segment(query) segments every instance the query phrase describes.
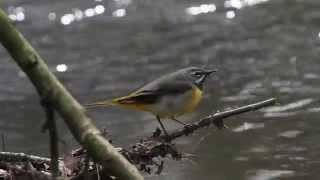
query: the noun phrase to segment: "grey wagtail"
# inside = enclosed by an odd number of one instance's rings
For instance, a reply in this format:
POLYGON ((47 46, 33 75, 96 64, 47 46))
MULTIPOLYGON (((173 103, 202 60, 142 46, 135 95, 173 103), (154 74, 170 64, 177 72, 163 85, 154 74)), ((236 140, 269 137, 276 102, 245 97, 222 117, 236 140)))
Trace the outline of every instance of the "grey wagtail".
POLYGON ((122 107, 137 110, 149 112, 155 115, 165 135, 167 135, 167 132, 160 118, 168 118, 184 125, 186 124, 175 118, 186 113, 192 112, 195 110, 202 98, 204 82, 208 76, 217 70, 207 70, 196 67, 188 67, 169 74, 165 75, 146 84, 137 90, 126 96, 115 98, 111 100, 101 101, 85 105, 87 108, 98 107, 105 107, 111 105, 121 106, 122 107))

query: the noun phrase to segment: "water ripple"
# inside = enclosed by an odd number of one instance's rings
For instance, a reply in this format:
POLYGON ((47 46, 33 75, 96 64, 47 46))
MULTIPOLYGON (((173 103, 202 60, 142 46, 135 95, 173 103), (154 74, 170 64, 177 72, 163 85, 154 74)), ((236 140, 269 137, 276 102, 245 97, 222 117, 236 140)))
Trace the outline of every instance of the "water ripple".
POLYGON ((289 110, 293 110, 296 109, 301 108, 310 104, 315 101, 313 100, 315 99, 309 98, 305 99, 304 99, 294 102, 280 106, 275 106, 263 109, 262 111, 266 113, 267 113, 284 112, 289 110))
POLYGON ((299 113, 297 112, 268 112, 264 114, 264 117, 268 118, 281 117, 286 117, 293 116, 299 113))
POLYGON ((291 170, 270 170, 262 169, 254 172, 254 175, 249 178, 249 180, 269 180, 277 178, 286 177, 294 175, 295 171, 291 170))
POLYGON ((264 128, 265 124, 264 126, 264 123, 252 123, 244 122, 243 124, 238 127, 235 128, 231 131, 236 132, 241 132, 253 129, 257 129, 264 128))
POLYGON ((299 135, 303 133, 302 131, 296 130, 289 130, 287 131, 282 132, 277 136, 288 138, 295 138, 299 135))

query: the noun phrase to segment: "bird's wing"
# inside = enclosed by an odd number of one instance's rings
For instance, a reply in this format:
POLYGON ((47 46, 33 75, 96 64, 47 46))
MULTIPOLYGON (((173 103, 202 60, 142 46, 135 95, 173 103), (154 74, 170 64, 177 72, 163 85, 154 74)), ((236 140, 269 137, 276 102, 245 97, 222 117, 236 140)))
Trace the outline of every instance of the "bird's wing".
POLYGON ((167 95, 173 95, 182 94, 186 92, 191 89, 192 89, 192 85, 185 82, 174 82, 172 83, 163 83, 155 85, 151 85, 149 86, 147 85, 134 92, 127 96, 122 97, 113 99, 111 103, 118 104, 152 104, 157 102, 162 96, 167 95))

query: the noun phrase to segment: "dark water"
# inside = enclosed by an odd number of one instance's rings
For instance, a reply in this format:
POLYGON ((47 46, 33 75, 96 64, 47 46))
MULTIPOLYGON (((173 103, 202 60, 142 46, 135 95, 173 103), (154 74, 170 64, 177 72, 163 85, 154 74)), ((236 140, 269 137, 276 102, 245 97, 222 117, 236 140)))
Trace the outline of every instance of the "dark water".
MULTIPOLYGON (((124 0, 106 1, 64 1, 4 0, 1 5, 16 21, 17 26, 46 60, 50 67, 76 98, 85 103, 95 100, 106 99, 125 94, 134 88, 165 73, 191 65, 219 68, 219 73, 207 82, 205 99, 196 113, 183 118, 196 119, 209 113, 251 103, 271 97, 280 99, 277 106, 231 118, 227 122, 231 129, 219 132, 213 128, 203 130, 190 137, 182 138, 177 142, 181 150, 189 154, 185 160, 177 162, 167 159, 163 175, 157 176, 147 176, 147 179, 188 180, 198 179, 205 180, 221 180, 240 179, 257 180, 282 179, 319 179, 320 161, 320 123, 319 119, 320 107, 318 96, 320 92, 319 34, 320 28, 320 0, 243 0, 169 1, 124 0)), ((10 59, 4 49, 0 47, 0 107, 0 133, 6 136, 6 150, 39 154, 48 154, 47 135, 40 132, 44 117, 36 93, 25 76, 10 59)), ((115 108, 93 110, 90 114, 100 128, 106 127, 116 144, 123 146, 136 141, 141 137, 150 135, 158 124, 150 114, 130 111, 115 108)), ((60 122, 60 137, 65 143, 62 149, 67 150, 77 145, 61 120, 60 122)), ((167 122, 167 126, 175 127, 175 123, 167 122)))

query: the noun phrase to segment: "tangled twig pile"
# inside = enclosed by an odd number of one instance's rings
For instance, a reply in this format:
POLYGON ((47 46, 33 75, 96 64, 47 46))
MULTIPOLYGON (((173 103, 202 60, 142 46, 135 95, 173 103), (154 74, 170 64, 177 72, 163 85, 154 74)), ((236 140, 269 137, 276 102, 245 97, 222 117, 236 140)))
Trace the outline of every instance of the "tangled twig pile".
POLYGON ((224 123, 224 119, 235 115, 247 112, 256 110, 268 106, 273 105, 276 101, 276 99, 272 98, 267 100, 258 102, 258 103, 248 105, 228 111, 220 112, 210 115, 195 122, 183 128, 175 130, 174 132, 168 134, 168 136, 162 135, 160 130, 158 129, 154 132, 152 137, 142 140, 134 145, 132 147, 130 150, 122 150, 122 154, 126 156, 128 160, 137 165, 140 166, 140 170, 142 170, 148 173, 151 173, 151 167, 157 167, 156 173, 160 173, 163 167, 163 163, 161 160, 159 165, 159 162, 154 159, 160 157, 165 157, 169 155, 174 159, 181 159, 181 154, 175 145, 172 141, 182 136, 186 136, 201 128, 208 126, 212 124, 219 129, 222 129, 227 127, 224 123))

